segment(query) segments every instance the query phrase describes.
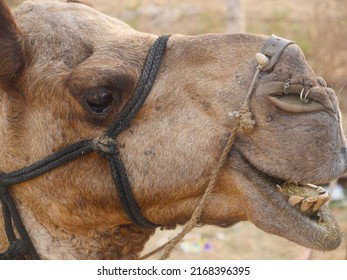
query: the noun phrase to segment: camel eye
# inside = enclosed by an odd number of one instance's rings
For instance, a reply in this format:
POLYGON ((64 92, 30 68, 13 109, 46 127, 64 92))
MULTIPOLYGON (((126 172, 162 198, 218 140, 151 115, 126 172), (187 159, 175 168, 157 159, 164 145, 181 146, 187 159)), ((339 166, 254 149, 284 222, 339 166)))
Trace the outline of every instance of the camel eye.
POLYGON ((110 89, 104 88, 98 88, 94 89, 86 90, 85 95, 85 101, 89 108, 94 112, 98 114, 101 114, 105 112, 112 104, 114 100, 113 97, 112 92, 110 89))

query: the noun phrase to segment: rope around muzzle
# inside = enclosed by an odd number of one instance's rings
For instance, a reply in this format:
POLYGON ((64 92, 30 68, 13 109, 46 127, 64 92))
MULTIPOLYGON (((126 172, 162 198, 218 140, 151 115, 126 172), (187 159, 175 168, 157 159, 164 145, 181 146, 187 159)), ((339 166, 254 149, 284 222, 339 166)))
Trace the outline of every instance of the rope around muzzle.
POLYGON ((242 134, 249 133, 253 130, 256 123, 250 110, 249 104, 250 98, 254 89, 256 81, 260 72, 267 64, 269 60, 266 56, 257 52, 256 57, 258 64, 257 68, 250 87, 244 102, 239 111, 229 112, 229 116, 236 119, 236 124, 231 128, 229 137, 218 162, 213 172, 206 189, 190 219, 184 226, 180 233, 166 243, 143 256, 139 259, 146 259, 159 252, 164 250, 163 254, 161 255, 160 260, 164 260, 168 258, 174 249, 193 228, 199 225, 203 210, 209 197, 210 196, 220 177, 221 173, 236 137, 238 133, 242 134))

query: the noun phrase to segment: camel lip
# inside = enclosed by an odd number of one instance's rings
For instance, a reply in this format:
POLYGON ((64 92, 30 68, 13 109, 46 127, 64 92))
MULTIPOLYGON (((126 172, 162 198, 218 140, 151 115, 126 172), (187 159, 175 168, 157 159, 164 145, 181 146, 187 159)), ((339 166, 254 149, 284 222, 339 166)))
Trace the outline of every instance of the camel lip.
MULTIPOLYGON (((282 185, 287 182, 279 178, 272 177, 259 170, 247 162, 248 167, 253 171, 248 173, 246 179, 250 184, 244 184, 240 191, 247 199, 249 204, 248 219, 259 228, 266 232, 278 235, 302 246, 322 251, 332 250, 337 248, 341 243, 341 234, 336 221, 326 206, 320 207, 314 214, 310 215, 305 214, 298 209, 289 204, 288 200, 278 189, 277 185, 282 185)), ((301 187, 304 184, 296 184, 301 187)))

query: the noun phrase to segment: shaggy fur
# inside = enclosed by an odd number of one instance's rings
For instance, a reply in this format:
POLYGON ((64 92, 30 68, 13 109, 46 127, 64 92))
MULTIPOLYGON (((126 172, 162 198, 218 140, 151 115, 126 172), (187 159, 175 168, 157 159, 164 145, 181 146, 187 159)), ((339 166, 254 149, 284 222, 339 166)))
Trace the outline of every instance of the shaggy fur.
MULTIPOLYGON (((9 172, 39 160, 62 147, 81 139, 92 138, 102 135, 133 92, 148 51, 156 36, 137 32, 119 20, 103 15, 86 5, 53 1, 32 1, 22 4, 12 15, 3 0, 0 3, 0 159, 0 171, 9 172), (114 102, 103 114, 95 114, 85 103, 85 95, 93 89, 111 90, 114 102)), ((213 169, 223 149, 231 127, 235 124, 229 113, 239 109, 247 93, 256 67, 255 54, 260 51, 268 37, 244 34, 191 36, 172 35, 155 84, 145 104, 131 124, 117 139, 133 191, 145 217, 154 223, 169 227, 187 222, 203 193, 213 169)), ((249 105, 257 123, 253 133, 238 136, 221 177, 204 210, 201 223, 227 226, 248 219, 264 230, 287 238, 304 246, 320 249, 334 249, 332 244, 319 244, 309 237, 311 232, 322 239, 323 233, 316 234, 315 226, 299 215, 294 223, 292 210, 282 210, 271 202, 271 195, 263 195, 263 173, 294 182, 327 182, 344 172, 346 164, 346 149, 340 126, 339 112, 335 92, 320 85, 297 45, 286 48, 272 73, 261 75, 249 105), (315 101, 302 105, 298 97, 303 84, 314 86, 311 93, 315 101), (293 85, 290 89, 293 99, 273 97, 283 92, 283 84, 290 78, 293 85)), ((11 188, 25 225, 40 256, 45 259, 135 259, 153 231, 132 226, 120 205, 107 162, 95 154, 90 154, 38 178, 11 188)), ((2 227, 0 223, 0 251, 7 247, 2 227)))

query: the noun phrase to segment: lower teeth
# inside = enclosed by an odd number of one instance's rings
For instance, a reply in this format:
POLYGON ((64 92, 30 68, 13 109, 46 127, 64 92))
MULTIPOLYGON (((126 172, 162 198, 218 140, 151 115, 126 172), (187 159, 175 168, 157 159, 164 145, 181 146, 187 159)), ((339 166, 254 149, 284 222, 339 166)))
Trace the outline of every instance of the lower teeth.
POLYGON ((288 182, 281 186, 277 185, 277 188, 288 201, 290 205, 298 209, 306 215, 311 216, 319 210, 329 199, 329 195, 327 191, 323 188, 319 186, 316 186, 311 184, 299 185, 295 183, 288 183, 288 182))

